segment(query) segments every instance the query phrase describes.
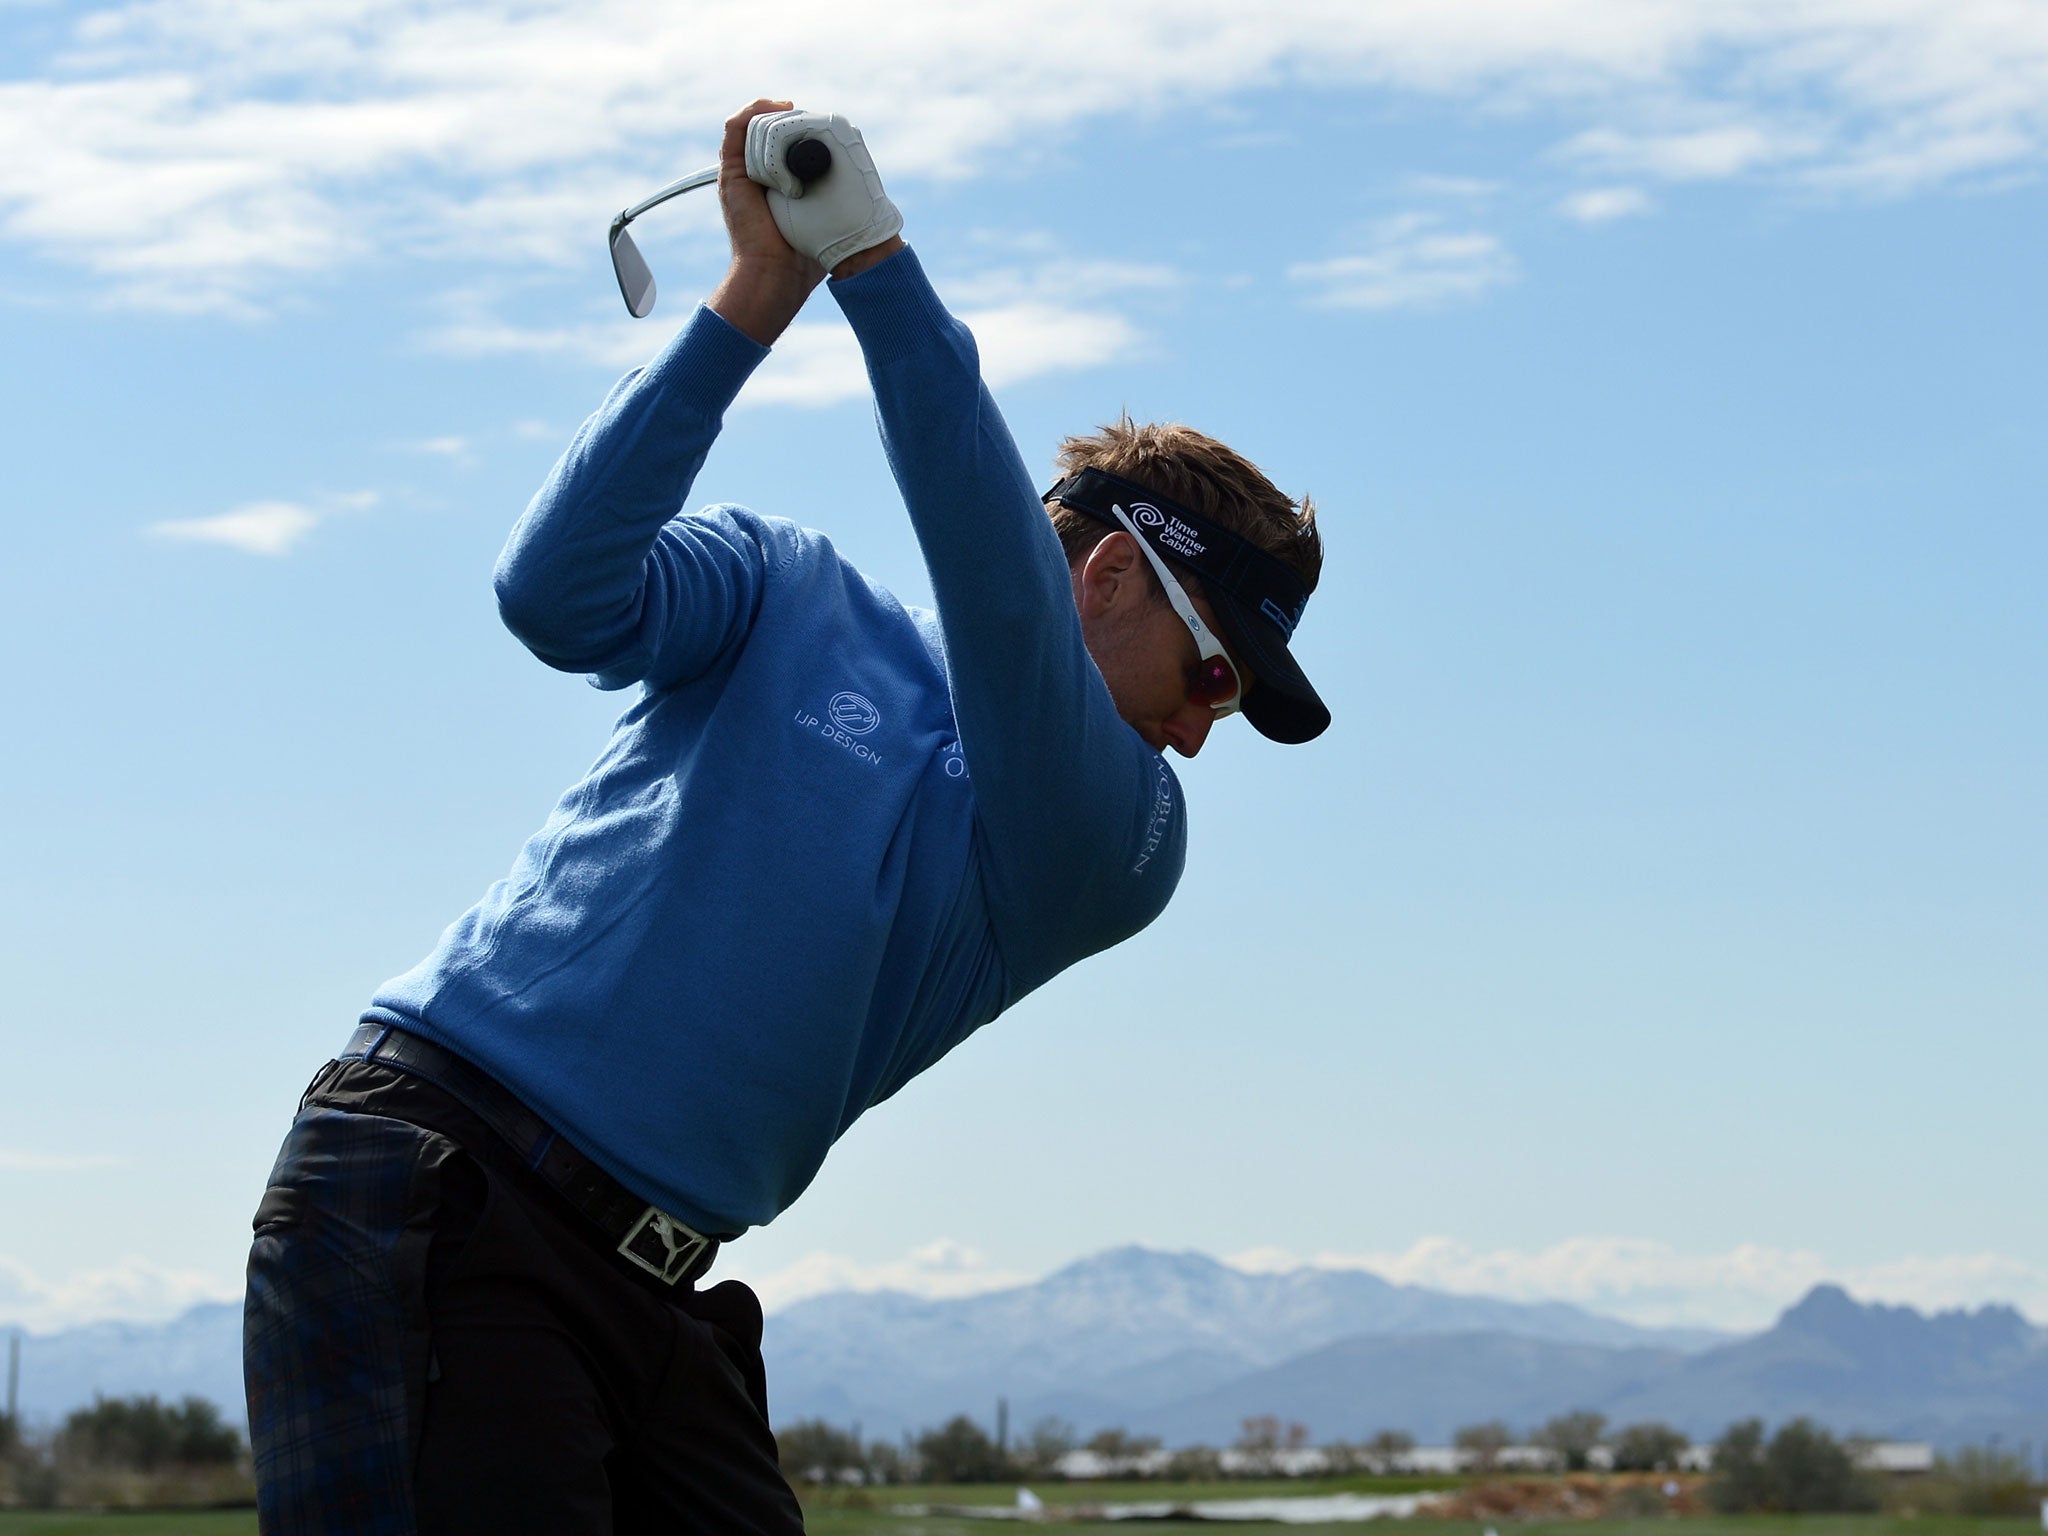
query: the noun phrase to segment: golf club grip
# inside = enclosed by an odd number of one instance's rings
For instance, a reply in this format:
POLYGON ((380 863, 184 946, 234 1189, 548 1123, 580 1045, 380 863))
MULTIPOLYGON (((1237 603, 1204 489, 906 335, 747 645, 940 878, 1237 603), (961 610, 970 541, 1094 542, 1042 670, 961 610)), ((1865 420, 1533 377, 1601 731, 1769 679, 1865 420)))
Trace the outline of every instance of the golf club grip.
POLYGON ((807 187, 819 179, 830 169, 832 162, 831 150, 823 140, 811 138, 802 140, 791 146, 785 156, 785 162, 790 172, 807 187))

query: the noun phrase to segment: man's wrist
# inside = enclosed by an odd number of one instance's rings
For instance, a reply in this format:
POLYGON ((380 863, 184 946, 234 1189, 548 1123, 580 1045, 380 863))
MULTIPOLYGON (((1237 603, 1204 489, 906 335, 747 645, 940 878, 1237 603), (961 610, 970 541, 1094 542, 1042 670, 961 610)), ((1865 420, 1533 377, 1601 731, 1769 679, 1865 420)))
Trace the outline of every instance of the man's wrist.
POLYGON ((706 305, 735 328, 763 346, 772 346, 787 328, 824 274, 813 262, 775 263, 735 261, 706 305))
POLYGON ((849 256, 832 269, 831 275, 834 280, 849 278, 874 266, 903 249, 906 243, 900 235, 893 235, 887 240, 849 256))

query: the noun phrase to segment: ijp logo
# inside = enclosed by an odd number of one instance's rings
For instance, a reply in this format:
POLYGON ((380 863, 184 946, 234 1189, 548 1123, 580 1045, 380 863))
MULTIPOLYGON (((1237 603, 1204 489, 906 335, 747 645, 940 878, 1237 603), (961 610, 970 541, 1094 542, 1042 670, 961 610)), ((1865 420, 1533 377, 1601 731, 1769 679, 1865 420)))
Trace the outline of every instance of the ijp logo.
POLYGON ((828 703, 828 716, 834 726, 850 735, 858 736, 869 734, 880 725, 879 710, 863 696, 849 691, 842 691, 834 696, 828 703))

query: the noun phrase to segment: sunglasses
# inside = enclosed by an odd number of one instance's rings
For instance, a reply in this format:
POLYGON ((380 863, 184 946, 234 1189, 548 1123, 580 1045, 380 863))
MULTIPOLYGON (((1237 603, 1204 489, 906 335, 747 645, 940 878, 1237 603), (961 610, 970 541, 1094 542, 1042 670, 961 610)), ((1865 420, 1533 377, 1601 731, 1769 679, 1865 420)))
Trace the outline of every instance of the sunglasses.
POLYGON ((1188 594, 1121 505, 1112 505, 1111 511, 1118 522, 1132 535, 1157 575, 1170 603, 1198 643, 1199 659, 1188 686, 1187 696, 1190 701, 1209 706, 1219 719, 1237 711, 1242 701, 1243 689, 1238 671, 1219 641, 1197 613, 1188 594))

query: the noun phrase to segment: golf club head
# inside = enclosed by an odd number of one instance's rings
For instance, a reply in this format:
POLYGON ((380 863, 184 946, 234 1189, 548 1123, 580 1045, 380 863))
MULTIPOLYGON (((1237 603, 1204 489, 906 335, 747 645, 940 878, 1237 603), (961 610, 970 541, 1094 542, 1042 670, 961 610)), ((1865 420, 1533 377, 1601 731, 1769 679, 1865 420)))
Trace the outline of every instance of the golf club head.
POLYGON ((644 318, 653 308, 656 296, 656 284, 653 274, 626 229, 622 226, 611 231, 610 250, 615 273, 626 307, 634 318, 644 318))

